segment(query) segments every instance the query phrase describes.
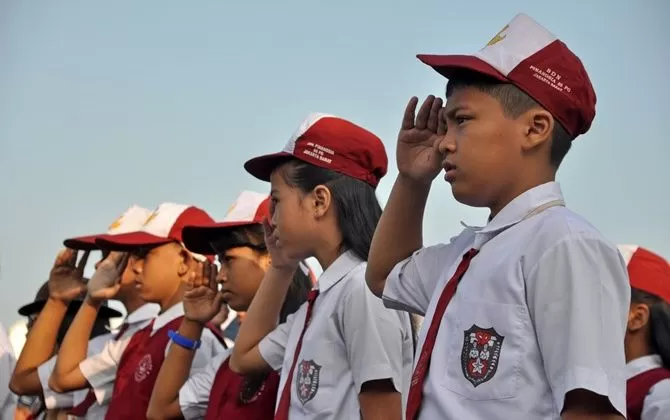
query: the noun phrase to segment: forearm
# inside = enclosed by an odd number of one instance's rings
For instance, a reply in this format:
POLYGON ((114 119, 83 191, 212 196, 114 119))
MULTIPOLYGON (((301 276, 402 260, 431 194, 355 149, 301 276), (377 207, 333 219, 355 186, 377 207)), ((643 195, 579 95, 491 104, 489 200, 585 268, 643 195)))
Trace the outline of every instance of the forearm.
POLYGON ((22 395, 36 395, 41 394, 42 390, 37 370, 39 366, 53 356, 59 329, 67 311, 68 303, 60 300, 49 298, 40 315, 31 329, 17 363, 10 382, 10 387, 15 394, 22 395))
POLYGON ((280 310, 284 301, 295 270, 278 269, 271 266, 266 273, 256 294, 249 308, 246 313, 245 320, 240 327, 230 359, 230 367, 237 372, 245 372, 258 371, 259 364, 254 356, 258 351, 257 346, 262 339, 276 328, 280 310))
MULTIPOLYGON (((195 352, 184 348, 178 345, 172 344, 162 365, 155 385, 152 394, 147 415, 150 418, 174 418, 182 415, 179 405, 179 392, 189 376, 195 352)), ((198 340, 202 337, 203 325, 184 318, 177 333, 192 340, 198 340)))
POLYGON ((56 364, 51 376, 50 383, 53 389, 59 392, 63 392, 81 388, 86 386, 85 382, 79 368, 79 364, 86 359, 88 352, 88 345, 91 332, 95 322, 100 305, 100 301, 92 300, 87 298, 82 304, 66 334, 59 350, 56 364))
POLYGON ((370 250, 366 274, 366 279, 368 286, 374 294, 380 297, 383 291, 386 279, 395 265, 423 246, 423 240, 422 236, 424 211, 430 189, 430 184, 422 184, 399 175, 395 182, 388 201, 375 231, 370 250))

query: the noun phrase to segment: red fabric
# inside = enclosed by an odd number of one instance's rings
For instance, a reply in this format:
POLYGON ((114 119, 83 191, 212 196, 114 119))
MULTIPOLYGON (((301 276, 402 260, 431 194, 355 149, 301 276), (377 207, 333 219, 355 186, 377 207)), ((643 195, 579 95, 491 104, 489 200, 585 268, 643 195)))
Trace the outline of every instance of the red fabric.
POLYGON ((290 404, 292 378, 302 345, 303 338, 310 321, 314 303, 319 293, 319 291, 315 289, 310 291, 308 295, 308 305, 306 313, 304 326, 298 341, 294 354, 292 364, 283 389, 275 418, 275 420, 288 420, 290 404))
POLYGON ((208 408, 204 420, 234 419, 257 420, 264 420, 271 419, 274 414, 274 410, 279 383, 279 375, 275 372, 271 372, 267 377, 257 392, 246 401, 240 399, 245 383, 245 378, 229 369, 229 361, 227 358, 217 372, 210 393, 208 408))
POLYGON ((627 382, 627 392, 626 396, 627 404, 627 420, 641 420, 641 416, 644 404, 644 400, 653 386, 657 383, 665 379, 670 379, 670 370, 661 367, 659 368, 651 369, 641 373, 631 378, 627 382))
POLYGON ((296 139, 292 149, 277 153, 257 157, 247 161, 244 165, 245 169, 252 175, 262 180, 269 181, 272 171, 291 157, 325 169, 340 173, 365 182, 372 186, 376 187, 382 177, 386 174, 388 166, 388 160, 383 143, 375 134, 347 120, 333 116, 326 116, 317 120, 311 125, 296 139))
POLYGON ((666 302, 670 304, 670 264, 662 257, 642 247, 638 247, 628 262, 627 266, 631 287, 649 293, 662 299, 666 302))
MULTIPOLYGON (((151 394, 161 366, 165 358, 165 350, 169 342, 168 330, 177 330, 182 321, 183 316, 174 319, 158 330, 152 336, 153 320, 149 325, 135 333, 124 351, 119 364, 112 395, 105 419, 110 420, 145 420, 151 394)), ((207 326, 221 341, 221 335, 218 329, 208 324, 207 326)))
MULTIPOLYGON (((85 398, 82 402, 75 406, 71 408, 68 414, 73 415, 79 417, 84 417, 88 411, 91 406, 96 403, 97 400, 94 392, 92 388, 90 388, 85 398)), ((112 340, 116 341, 119 340, 127 330, 129 326, 125 321, 121 326, 119 330, 112 340)))
POLYGON ((444 288, 438 302, 415 369, 412 378, 407 402, 406 415, 406 420, 414 420, 418 415, 423 397, 423 385, 430 363, 432 352, 440 325, 447 307, 455 293, 459 282, 467 270, 472 259, 476 256, 479 251, 475 249, 471 249, 465 253, 455 272, 444 288))

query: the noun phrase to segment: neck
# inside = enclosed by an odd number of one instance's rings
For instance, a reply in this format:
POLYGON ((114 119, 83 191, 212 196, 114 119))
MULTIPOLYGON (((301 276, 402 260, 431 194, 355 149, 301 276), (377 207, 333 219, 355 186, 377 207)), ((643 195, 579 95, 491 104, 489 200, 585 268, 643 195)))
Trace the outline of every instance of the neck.
POLYGON ((134 312, 146 303, 137 295, 133 295, 124 298, 120 301, 124 306, 128 315, 134 312))
POLYGON ((160 302, 161 313, 167 310, 173 306, 183 301, 183 295, 184 291, 181 285, 172 295, 166 298, 160 302))
POLYGON ((343 253, 342 249, 343 237, 337 226, 337 222, 333 219, 333 223, 329 224, 330 229, 327 228, 325 232, 316 245, 314 249, 313 255, 317 260, 324 271, 343 253))
POLYGON ((649 345, 647 345, 645 340, 637 337, 631 337, 630 334, 626 334, 624 342, 625 354, 626 360, 626 364, 636 359, 653 354, 652 350, 649 345))
POLYGON ((526 178, 517 182, 501 195, 499 199, 489 206, 491 213, 489 219, 490 221, 506 206, 517 197, 529 190, 543 184, 550 182, 555 181, 556 171, 544 169, 536 171, 531 177, 527 172, 524 176, 526 178))

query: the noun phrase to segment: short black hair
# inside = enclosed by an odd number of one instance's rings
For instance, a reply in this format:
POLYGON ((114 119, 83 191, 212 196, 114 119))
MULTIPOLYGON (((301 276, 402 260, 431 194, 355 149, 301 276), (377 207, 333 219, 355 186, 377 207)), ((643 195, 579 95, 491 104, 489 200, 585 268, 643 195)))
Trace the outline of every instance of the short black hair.
POLYGON ((330 189, 337 215, 337 219, 343 240, 340 251, 350 250, 361 260, 367 261, 371 243, 377 224, 381 216, 382 210, 375 193, 375 188, 368 183, 340 173, 313 165, 296 159, 290 159, 283 176, 286 183, 292 187, 296 187, 306 194, 319 185, 324 185, 330 189))
MULTIPOLYGON (((446 93, 447 98, 457 89, 467 87, 472 87, 497 99, 501 105, 506 116, 512 118, 516 118, 531 109, 536 108, 543 108, 540 104, 519 88, 510 83, 503 83, 490 77, 474 72, 463 71, 454 75, 447 84, 446 93)), ((552 136, 552 140, 550 152, 550 163, 557 169, 570 149, 574 138, 556 118, 552 136)))

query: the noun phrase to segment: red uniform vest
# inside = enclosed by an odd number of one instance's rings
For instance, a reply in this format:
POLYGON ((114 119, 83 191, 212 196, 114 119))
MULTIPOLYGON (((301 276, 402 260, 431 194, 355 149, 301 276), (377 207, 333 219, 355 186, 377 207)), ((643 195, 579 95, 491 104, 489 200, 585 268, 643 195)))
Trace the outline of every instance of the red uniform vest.
POLYGON ((259 389, 255 394, 247 396, 242 392, 245 385, 245 378, 229 369, 229 359, 226 359, 217 372, 210 392, 209 403, 204 420, 236 419, 253 420, 265 420, 273 418, 279 383, 279 375, 274 371, 269 374, 259 389))
MULTIPOLYGON (((152 336, 153 321, 146 327, 138 331, 133 335, 120 360, 111 399, 108 406, 108 410, 105 418, 109 420, 145 420, 152 391, 165 356, 165 351, 169 341, 168 330, 177 330, 182 321, 183 316, 171 321, 157 331, 152 336)), ((223 340, 218 328, 208 324, 207 328, 211 330, 223 345, 223 340)))
POLYGON ((651 388, 657 383, 665 379, 670 379, 670 370, 661 367, 648 370, 628 379, 627 384, 627 420, 641 420, 641 417, 645 398, 648 394, 651 388))

